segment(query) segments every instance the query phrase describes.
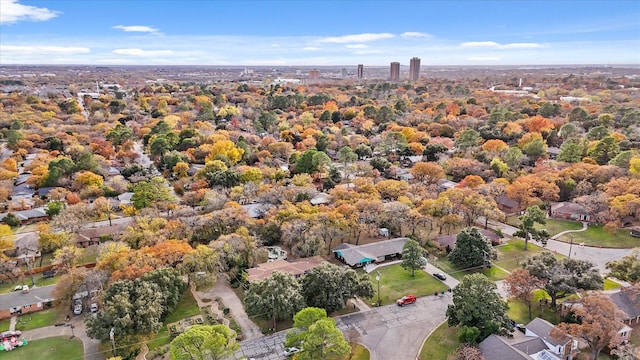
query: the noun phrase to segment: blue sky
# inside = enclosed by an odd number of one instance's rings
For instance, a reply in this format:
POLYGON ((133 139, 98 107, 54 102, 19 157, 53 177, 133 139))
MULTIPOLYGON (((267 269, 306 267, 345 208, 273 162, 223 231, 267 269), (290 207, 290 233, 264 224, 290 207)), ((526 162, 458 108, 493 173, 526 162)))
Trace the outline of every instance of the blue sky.
POLYGON ((364 64, 368 66, 386 66, 393 60, 407 66, 410 57, 419 56, 423 65, 525 65, 548 64, 640 64, 640 0, 616 1, 378 1, 374 0, 342 1, 241 1, 212 1, 52 0, 48 1, 0 0, 0 64, 51 64, 252 65, 288 65, 307 66, 364 64))

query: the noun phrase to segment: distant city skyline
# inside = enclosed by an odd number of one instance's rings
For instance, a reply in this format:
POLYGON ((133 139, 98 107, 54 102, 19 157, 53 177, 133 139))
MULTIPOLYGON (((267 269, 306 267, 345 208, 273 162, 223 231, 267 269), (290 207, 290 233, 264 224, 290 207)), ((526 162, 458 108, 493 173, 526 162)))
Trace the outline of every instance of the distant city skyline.
POLYGON ((0 0, 0 65, 19 64, 162 65, 307 66, 350 66, 379 67, 398 61, 404 68, 414 56, 420 58, 422 66, 454 65, 542 65, 597 64, 610 65, 640 64, 640 1, 343 1, 150 1, 58 0, 54 1, 0 0), (391 16, 391 8, 403 16, 391 16))

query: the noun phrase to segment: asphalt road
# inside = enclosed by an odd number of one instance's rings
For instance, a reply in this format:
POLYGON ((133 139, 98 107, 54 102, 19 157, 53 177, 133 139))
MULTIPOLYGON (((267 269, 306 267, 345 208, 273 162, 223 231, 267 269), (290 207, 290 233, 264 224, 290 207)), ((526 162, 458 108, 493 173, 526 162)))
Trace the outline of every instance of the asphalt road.
MULTIPOLYGON (((371 355, 371 360, 415 360, 424 340, 430 332, 445 320, 446 306, 452 303, 452 296, 449 292, 439 296, 428 296, 419 298, 415 304, 400 307, 396 305, 390 305, 372 309, 335 318, 337 326, 343 331, 347 340, 360 343, 369 348, 371 355)), ((241 342, 241 350, 237 355, 262 360, 276 360, 285 359, 283 343, 285 339, 286 330, 275 334, 241 342)))

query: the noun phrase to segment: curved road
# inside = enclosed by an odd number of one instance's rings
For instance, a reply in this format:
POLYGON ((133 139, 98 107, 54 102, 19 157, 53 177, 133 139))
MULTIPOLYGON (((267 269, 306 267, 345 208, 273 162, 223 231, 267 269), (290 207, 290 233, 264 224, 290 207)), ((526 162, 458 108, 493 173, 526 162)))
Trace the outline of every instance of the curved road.
MULTIPOLYGON (((571 249, 571 257, 578 259, 591 261, 603 274, 607 272, 606 263, 613 260, 617 260, 627 255, 631 254, 632 249, 597 248, 599 247, 582 246, 574 243, 573 245, 553 239, 567 232, 563 232, 556 235, 549 240, 545 248, 569 257, 569 252, 571 249)), ((512 236, 518 229, 510 225, 493 221, 489 221, 489 228, 500 228, 505 235, 512 236)), ((529 245, 541 246, 534 242, 530 242, 529 245)), ((484 218, 479 220, 484 226, 484 218)), ((578 232, 583 230, 570 231, 573 232, 578 232)))
MULTIPOLYGON (((83 359, 88 360, 104 360, 107 356, 101 352, 99 346, 100 342, 97 340, 89 338, 86 334, 86 329, 82 318, 74 318, 70 323, 74 325, 73 334, 76 338, 82 341, 83 345, 84 355, 83 359)), ((22 336, 29 341, 58 336, 72 336, 72 329, 68 326, 48 326, 32 330, 23 331, 22 336)))

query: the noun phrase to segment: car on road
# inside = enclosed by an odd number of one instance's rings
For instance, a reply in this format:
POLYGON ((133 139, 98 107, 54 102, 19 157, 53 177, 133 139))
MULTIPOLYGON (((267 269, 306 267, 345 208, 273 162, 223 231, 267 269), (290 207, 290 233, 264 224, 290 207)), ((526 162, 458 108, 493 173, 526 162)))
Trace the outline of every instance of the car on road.
POLYGON ((438 272, 434 273, 433 272, 433 276, 442 281, 446 280, 446 276, 442 273, 438 272))
POLYGON ((284 353, 285 356, 291 356, 297 353, 302 351, 302 349, 295 347, 287 347, 289 348, 285 348, 284 353))
POLYGON ((408 304, 412 304, 416 302, 416 296, 412 295, 407 295, 397 300, 397 305, 399 306, 403 306, 408 304))

